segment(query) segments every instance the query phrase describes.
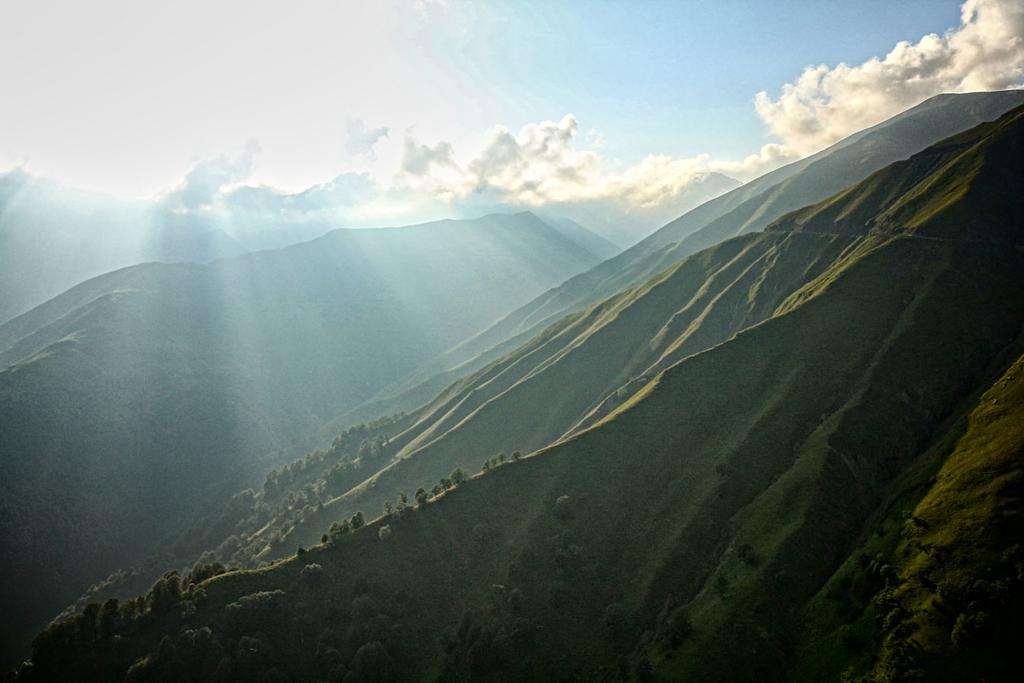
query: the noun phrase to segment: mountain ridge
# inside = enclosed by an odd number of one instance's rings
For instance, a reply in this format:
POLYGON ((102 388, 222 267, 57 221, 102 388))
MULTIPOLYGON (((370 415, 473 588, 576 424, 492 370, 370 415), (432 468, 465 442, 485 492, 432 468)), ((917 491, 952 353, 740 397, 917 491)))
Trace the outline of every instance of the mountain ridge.
MULTIPOLYGON (((471 331, 483 327, 518 300, 600 260, 530 213, 513 216, 492 216, 471 222, 450 221, 402 231, 338 231, 310 243, 203 264, 142 264, 91 280, 0 327, 0 407, 3 495, 10 510, 3 533, 6 611, 34 621, 34 628, 115 569, 133 564, 214 508, 225 494, 256 483, 265 471, 318 444, 317 430, 327 419, 471 331), (45 521, 48 530, 65 541, 39 551, 30 540, 42 534, 43 518, 32 517, 30 501, 58 491, 66 514, 45 521)), ((4 643, 17 641, 12 630, 4 643)))
MULTIPOLYGON (((431 397, 451 381, 515 348, 566 314, 579 310, 619 291, 640 284, 686 256, 752 229, 749 218, 756 213, 758 229, 766 227, 772 216, 761 205, 773 206, 774 217, 823 199, 884 166, 955 133, 996 118, 1024 100, 1023 91, 938 95, 872 128, 857 133, 812 156, 777 169, 690 211, 619 255, 545 293, 474 338, 460 344, 434 363, 381 393, 374 401, 380 405, 357 415, 363 417, 390 410, 408 410, 431 397), (843 159, 853 159, 853 165, 838 174, 825 163, 831 154, 841 154, 843 159), (786 193, 794 184, 799 189, 794 197, 786 193), (797 182, 806 171, 810 179, 797 182), (825 165, 819 172, 814 164, 825 165), (817 183, 821 187, 807 191, 817 183)), ((341 420, 340 427, 352 420, 341 420)))

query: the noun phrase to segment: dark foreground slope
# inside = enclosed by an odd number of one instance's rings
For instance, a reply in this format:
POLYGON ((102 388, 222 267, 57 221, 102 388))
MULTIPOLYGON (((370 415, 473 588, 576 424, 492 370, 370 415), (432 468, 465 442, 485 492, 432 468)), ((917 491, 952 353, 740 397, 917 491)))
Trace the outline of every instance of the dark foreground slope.
MULTIPOLYGON (((906 193, 878 199, 842 256, 786 297, 770 317, 716 346, 672 363, 594 425, 551 446, 467 480, 414 507, 404 505, 370 524, 338 526, 323 543, 268 568, 206 577, 213 570, 198 566, 192 576, 167 575, 145 598, 91 608, 39 636, 25 680, 319 680, 622 680, 833 680, 875 673, 880 679, 959 679, 964 671, 988 680, 1012 680, 1012 641, 1020 615, 1021 414, 1024 305, 1024 263, 1019 224, 1007 226, 1004 218, 1019 216, 1019 197, 985 193, 986 178, 1024 179, 1018 154, 1024 114, 1021 110, 903 168, 906 193), (901 229, 881 220, 910 195, 919 196, 922 221, 901 229), (963 163, 980 170, 959 191, 942 179, 963 163), (955 217, 986 216, 957 232, 955 217)), ((870 178, 854 195, 869 197, 870 178)))
POLYGON ((814 155, 771 172, 684 214, 626 251, 544 293, 479 334, 384 392, 378 401, 340 420, 343 426, 390 411, 409 410, 425 402, 460 377, 515 349, 560 319, 630 287, 636 287, 686 257, 741 234, 760 231, 786 213, 824 199, 892 163, 908 157, 945 138, 991 120, 1024 102, 1024 91, 1009 91, 937 96, 881 124, 855 134, 814 155))
POLYGON ((91 280, 0 327, 0 579, 3 647, 39 628, 92 583, 158 547, 221 497, 257 482, 269 468, 282 462, 282 448, 307 448, 324 420, 372 395, 378 389, 535 294, 599 260, 529 213, 386 230, 336 231, 309 243, 206 264, 143 264, 91 280))

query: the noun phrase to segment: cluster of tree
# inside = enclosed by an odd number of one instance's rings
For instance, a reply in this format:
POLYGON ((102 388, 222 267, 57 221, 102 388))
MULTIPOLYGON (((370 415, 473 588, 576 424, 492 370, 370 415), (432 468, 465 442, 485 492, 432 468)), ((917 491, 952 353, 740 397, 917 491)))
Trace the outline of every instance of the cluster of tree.
POLYGON ((221 605, 212 603, 201 583, 225 571, 222 565, 197 563, 188 573, 169 572, 156 581, 147 594, 131 600, 91 604, 78 615, 53 623, 35 639, 32 660, 15 674, 22 681, 76 680, 124 680, 133 683, 149 682, 334 680, 350 683, 395 681, 398 675, 393 652, 402 653, 406 645, 402 623, 416 603, 405 593, 392 594, 373 588, 367 580, 357 581, 342 593, 318 594, 326 571, 320 563, 307 563, 298 574, 298 585, 259 590, 221 605), (149 629, 165 633, 140 655, 138 648, 145 646, 149 629), (319 595, 315 603, 303 604, 304 598, 319 595))
POLYGON ((484 461, 482 467, 482 471, 485 472, 503 465, 511 461, 512 462, 518 461, 523 457, 521 452, 517 450, 512 453, 510 458, 506 453, 502 452, 484 461))
POLYGON ((122 569, 97 582, 67 610, 65 616, 79 612, 92 602, 102 602, 111 596, 136 594, 145 591, 167 567, 187 567, 197 560, 206 563, 218 562, 229 568, 256 568, 268 564, 261 556, 268 546, 280 548, 293 528, 321 509, 329 499, 346 491, 384 464, 390 445, 390 435, 397 433, 408 416, 401 413, 349 428, 336 437, 328 449, 314 451, 267 474, 263 486, 258 489, 245 489, 228 498, 219 512, 213 516, 200 519, 175 540, 165 545, 161 552, 132 567, 122 569))

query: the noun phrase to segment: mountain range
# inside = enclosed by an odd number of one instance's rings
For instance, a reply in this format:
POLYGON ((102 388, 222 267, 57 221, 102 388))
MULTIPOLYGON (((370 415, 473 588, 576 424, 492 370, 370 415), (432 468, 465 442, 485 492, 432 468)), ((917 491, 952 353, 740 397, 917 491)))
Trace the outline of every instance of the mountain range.
POLYGON ((0 401, 7 444, 22 454, 5 471, 5 545, 20 550, 2 575, 15 577, 5 610, 36 608, 45 589, 65 602, 86 577, 125 566, 126 546, 147 566, 113 576, 39 634, 14 680, 445 680, 1013 680, 1024 593, 1021 456, 1024 444, 1024 162, 1024 95, 1016 92, 943 96, 702 205, 605 262, 571 228, 527 214, 405 229, 400 248, 367 231, 340 231, 303 245, 200 265, 147 264, 97 278, 0 327, 0 401), (453 260, 452 251, 492 230, 503 235, 500 245, 453 260), (515 288, 541 279, 523 264, 569 280, 538 293, 515 288), (29 533, 52 536, 49 555, 32 556, 29 533), (314 447, 336 432, 332 444, 284 465, 295 446, 314 447), (472 286, 486 275, 494 280, 486 306, 472 286), (226 424, 252 440, 228 449, 226 424), (64 509, 37 504, 59 493, 64 509), (136 528, 111 521, 139 514, 136 528), (539 243, 547 262, 529 261, 539 243), (446 229, 461 235, 438 246, 446 229))
MULTIPOLYGON (((168 263, 206 263, 251 252, 280 248, 314 239, 341 227, 361 228, 343 211, 360 192, 351 179, 342 178, 290 195, 265 187, 239 187, 222 191, 196 206, 195 188, 181 187, 152 200, 127 200, 67 187, 47 178, 35 176, 20 168, 0 175, 0 292, 0 325, 89 279, 129 266, 152 261, 168 263)), ((620 252, 620 247, 564 216, 545 215, 549 225, 603 259, 620 252)))
POLYGON ((144 263, 91 279, 0 327, 0 429, 3 568, 2 610, 11 616, 4 629, 37 628, 93 583, 147 555, 170 534, 180 532, 214 500, 257 480, 267 470, 316 445, 320 425, 545 289, 601 259, 529 212, 392 229, 338 230, 310 242, 201 264, 144 263), (37 514, 31 511, 43 497, 60 502, 37 514), (31 542, 45 533, 52 543, 31 542))

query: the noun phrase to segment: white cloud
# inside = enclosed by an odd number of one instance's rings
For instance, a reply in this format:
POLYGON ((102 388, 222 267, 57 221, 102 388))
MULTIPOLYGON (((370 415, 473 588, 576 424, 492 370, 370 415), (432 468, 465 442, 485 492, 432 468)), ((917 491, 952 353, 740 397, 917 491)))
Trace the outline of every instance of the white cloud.
POLYGON ((1024 80, 1024 0, 966 0, 961 9, 961 24, 941 35, 930 34, 914 42, 900 42, 886 56, 873 58, 859 65, 810 66, 775 99, 763 91, 755 96, 754 107, 774 141, 741 159, 718 159, 705 154, 684 158, 652 153, 629 165, 606 156, 603 134, 595 129, 582 129, 574 115, 527 124, 515 131, 500 125, 481 138, 457 138, 459 132, 434 128, 425 142, 408 127, 402 137, 388 133, 407 124, 370 110, 365 117, 392 125, 371 128, 360 118, 348 118, 343 150, 339 141, 333 169, 336 179, 294 194, 264 186, 236 193, 239 185, 249 177, 259 146, 252 140, 238 156, 213 158, 195 163, 181 184, 164 197, 165 204, 180 211, 254 210, 257 205, 296 216, 320 216, 351 225, 381 225, 519 206, 578 211, 594 222, 607 221, 610 226, 635 221, 637 231, 651 229, 727 189, 729 183, 713 174, 723 174, 745 182, 944 92, 988 90, 1020 86, 1024 80))
POLYGON ((390 130, 386 127, 370 129, 362 119, 350 119, 347 123, 346 129, 347 135, 345 150, 350 154, 357 156, 363 156, 371 159, 375 158, 374 146, 383 138, 387 138, 390 130))
POLYGON ((427 176, 432 169, 452 167, 456 165, 453 159, 453 149, 451 143, 443 141, 432 147, 417 142, 410 133, 405 136, 401 171, 412 176, 427 176))
MULTIPOLYGON (((598 152, 599 138, 590 131, 583 146, 577 144, 579 129, 575 116, 568 114, 558 120, 527 124, 515 133, 500 125, 494 129, 481 150, 462 166, 456 163, 452 144, 442 141, 433 146, 422 144, 410 135, 406 136, 401 171, 395 178, 395 186, 430 194, 447 202, 463 200, 482 201, 530 206, 602 201, 613 202, 623 209, 646 209, 678 198, 692 182, 704 180, 711 171, 725 172, 724 167, 706 155, 685 159, 674 159, 665 155, 650 155, 633 165, 620 170, 614 161, 603 158, 598 152)), ((738 162, 730 166, 733 172, 748 172, 751 165, 738 162)))
POLYGON ((961 25, 943 35, 929 34, 914 43, 900 42, 883 58, 873 58, 855 67, 842 63, 834 67, 823 65, 806 68, 795 82, 784 85, 780 96, 774 99, 765 92, 759 92, 754 100, 757 112, 768 128, 790 152, 802 155, 812 153, 852 133, 880 122, 935 95, 946 92, 965 92, 1020 87, 1024 81, 1024 2, 1020 0, 968 0, 961 6, 961 25))
POLYGON ((223 189, 243 181, 252 173, 255 156, 261 151, 257 141, 251 139, 245 146, 241 154, 233 158, 222 156, 197 162, 186 175, 182 183, 165 197, 165 201, 172 206, 177 205, 186 210, 194 210, 210 204, 223 189))
POLYGON ((883 58, 874 57, 859 65, 811 66, 794 81, 783 86, 781 95, 774 99, 764 91, 755 95, 755 110, 775 140, 742 159, 715 159, 705 154, 681 159, 655 153, 626 168, 600 155, 604 139, 592 128, 580 137, 576 119, 570 114, 559 120, 528 124, 516 132, 497 126, 481 149, 463 165, 456 164, 453 144, 441 141, 430 147, 406 135, 401 174, 396 175, 396 185, 449 203, 484 198, 507 203, 533 206, 595 202, 613 203, 623 210, 642 210, 671 203, 714 171, 745 181, 827 146, 851 134, 882 121, 939 93, 1017 88, 1024 83, 1024 0, 968 0, 961 6, 961 24, 942 35, 929 34, 914 42, 900 42, 883 58))

